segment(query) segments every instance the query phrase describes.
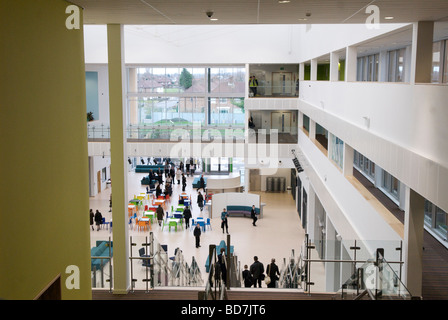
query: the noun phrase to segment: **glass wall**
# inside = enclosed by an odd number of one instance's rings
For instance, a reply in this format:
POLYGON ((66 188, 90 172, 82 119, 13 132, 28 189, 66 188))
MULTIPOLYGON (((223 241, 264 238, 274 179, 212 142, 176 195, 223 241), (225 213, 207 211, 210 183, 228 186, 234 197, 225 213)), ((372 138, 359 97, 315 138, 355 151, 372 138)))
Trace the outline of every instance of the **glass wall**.
POLYGON ((431 202, 425 199, 425 225, 438 236, 445 241, 447 238, 447 213, 440 208, 435 205, 431 202))
POLYGON ((431 81, 434 83, 448 83, 448 43, 447 39, 442 41, 434 42, 433 45, 433 53, 432 70, 432 74, 431 81))
MULTIPOLYGON (((132 132, 138 127, 138 139, 150 139, 169 138, 161 136, 170 132, 167 126, 190 127, 199 124, 205 129, 209 126, 225 125, 243 128, 245 123, 244 108, 245 84, 245 66, 212 66, 208 67, 202 66, 143 66, 127 67, 128 91, 127 95, 128 109, 128 126, 132 132)), ((135 131, 130 137, 136 137, 135 131)))
POLYGON ((357 81, 378 81, 379 65, 379 54, 375 54, 373 55, 365 56, 363 57, 359 57, 357 61, 358 65, 357 66, 357 81))
POLYGON ((344 142, 333 134, 331 134, 331 158, 342 170, 343 164, 343 156, 344 142))
POLYGON ((401 49, 390 51, 388 53, 388 81, 391 82, 404 82, 405 54, 406 50, 407 49, 403 48, 401 49))
POLYGON ((375 163, 370 160, 366 157, 358 152, 358 151, 354 150, 354 165, 358 170, 362 172, 369 178, 373 181, 375 180, 375 163))

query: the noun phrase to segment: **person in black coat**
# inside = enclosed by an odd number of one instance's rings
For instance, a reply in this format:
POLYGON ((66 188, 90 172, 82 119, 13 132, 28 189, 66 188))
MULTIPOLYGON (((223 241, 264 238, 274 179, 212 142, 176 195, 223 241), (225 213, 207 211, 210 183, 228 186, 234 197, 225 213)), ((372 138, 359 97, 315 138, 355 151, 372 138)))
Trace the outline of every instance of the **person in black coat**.
POLYGON ((220 264, 221 276, 225 286, 226 284, 227 275, 226 262, 224 257, 225 253, 225 248, 221 248, 220 250, 220 254, 218 256, 218 263, 220 264))
POLYGON ((197 190, 198 192, 201 189, 203 189, 204 193, 206 191, 205 188, 205 181, 203 175, 201 175, 199 183, 199 186, 197 190))
POLYGON ((91 208, 89 213, 90 217, 90 225, 92 229, 93 231, 94 229, 93 225, 94 223, 94 214, 92 209, 91 208))
POLYGON ((279 278, 278 276, 280 275, 278 267, 275 263, 275 259, 271 259, 271 263, 267 266, 266 271, 267 275, 270 277, 271 281, 267 286, 269 288, 275 288, 276 286, 276 282, 279 278))
POLYGON ((262 263, 258 261, 258 257, 256 256, 254 256, 254 262, 250 267, 250 271, 254 280, 254 287, 257 288, 257 282, 259 286, 261 289, 261 283, 264 277, 264 267, 262 263))
POLYGON ((187 181, 186 183, 186 178, 184 173, 182 173, 182 191, 184 192, 186 187, 187 181))
POLYGON ((249 270, 247 265, 244 265, 244 272, 243 270, 242 275, 244 282, 244 286, 247 287, 251 287, 253 284, 253 279, 251 274, 249 270))
POLYGON ((186 206, 183 212, 183 216, 185 220, 185 223, 186 229, 190 227, 189 221, 192 216, 190 208, 187 206, 186 206))
POLYGON ((253 226, 256 226, 256 222, 258 219, 256 215, 256 210, 254 205, 253 204, 251 211, 251 217, 253 221, 253 226))
POLYGON ((97 230, 98 232, 102 223, 102 215, 99 211, 97 208, 94 219, 97 226, 97 230))
POLYGON ((200 239, 201 231, 199 223, 198 222, 195 228, 193 233, 195 237, 196 248, 200 247, 200 239))
POLYGON ((204 199, 200 191, 197 197, 197 203, 200 208, 200 211, 204 210, 203 209, 204 203, 204 199))

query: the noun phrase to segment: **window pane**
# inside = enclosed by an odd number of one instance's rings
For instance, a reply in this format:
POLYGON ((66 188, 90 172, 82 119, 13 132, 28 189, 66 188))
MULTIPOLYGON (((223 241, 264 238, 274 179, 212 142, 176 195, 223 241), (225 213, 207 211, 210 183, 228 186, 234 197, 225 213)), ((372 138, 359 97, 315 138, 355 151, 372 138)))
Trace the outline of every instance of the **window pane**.
POLYGON ((446 237, 447 233, 446 216, 446 212, 445 212, 441 209, 437 207, 436 208, 436 229, 441 233, 443 237, 446 237))
POLYGON ((441 41, 433 43, 433 49, 432 68, 432 72, 431 81, 434 83, 440 83, 441 69, 440 59, 441 55, 441 41))
POLYGON ((424 219, 426 224, 430 227, 432 227, 433 215, 433 205, 430 201, 426 200, 425 199, 424 211, 425 217, 424 219))
POLYGON ((443 83, 448 83, 448 41, 445 40, 444 43, 445 43, 444 56, 443 74, 443 83))

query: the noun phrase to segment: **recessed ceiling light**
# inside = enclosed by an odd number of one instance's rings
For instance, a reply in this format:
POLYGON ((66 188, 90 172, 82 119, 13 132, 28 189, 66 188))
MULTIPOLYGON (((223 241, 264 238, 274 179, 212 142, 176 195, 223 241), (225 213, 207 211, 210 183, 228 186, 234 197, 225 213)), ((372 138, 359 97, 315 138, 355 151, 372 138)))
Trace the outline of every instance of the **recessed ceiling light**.
POLYGON ((297 20, 302 21, 306 21, 308 19, 304 18, 300 18, 297 20))
POLYGON ((219 19, 217 18, 210 18, 210 21, 217 21, 219 19))
POLYGON ((388 16, 383 19, 387 20, 391 20, 395 18, 391 16, 390 16, 388 16))
POLYGON ((279 0, 278 3, 281 4, 288 3, 291 1, 287 0, 279 0))

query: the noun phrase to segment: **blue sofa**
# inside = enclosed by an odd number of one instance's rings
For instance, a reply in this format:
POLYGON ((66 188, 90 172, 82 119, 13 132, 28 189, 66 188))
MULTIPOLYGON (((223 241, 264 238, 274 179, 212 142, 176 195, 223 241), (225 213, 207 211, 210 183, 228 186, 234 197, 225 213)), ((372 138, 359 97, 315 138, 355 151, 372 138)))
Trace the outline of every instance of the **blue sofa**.
MULTIPOLYGON (((221 240, 221 241, 217 247, 216 248, 217 255, 220 254, 221 248, 223 248, 226 250, 225 253, 226 254, 228 254, 228 252, 226 244, 224 240, 221 240)), ((209 259, 209 255, 206 260, 205 265, 206 272, 209 272, 210 264, 209 259)), ((234 250, 234 246, 231 245, 230 248, 230 253, 233 254, 234 250)))
MULTIPOLYGON (((251 215, 252 206, 236 205, 227 205, 227 209, 226 207, 229 216, 241 216, 250 217, 251 215)), ((255 208, 256 213, 259 217, 260 213, 260 208, 255 208)))
MULTIPOLYGON (((192 184, 193 186, 193 188, 199 188, 200 177, 195 177, 192 184)), ((207 185, 207 179, 208 178, 204 177, 205 188, 207 185)))
MULTIPOLYGON (((98 240, 97 242, 96 240, 96 246, 91 248, 91 257, 98 257, 100 256, 109 257, 109 241, 102 240, 98 240)), ((110 259, 93 258, 95 259, 91 259, 91 271, 96 270, 101 270, 108 261, 110 259)), ((111 246, 110 250, 111 258, 113 255, 113 243, 111 240, 110 244, 111 246)))
POLYGON ((149 173, 151 169, 155 172, 159 169, 163 171, 164 169, 164 165, 136 165, 135 172, 138 173, 149 173))

